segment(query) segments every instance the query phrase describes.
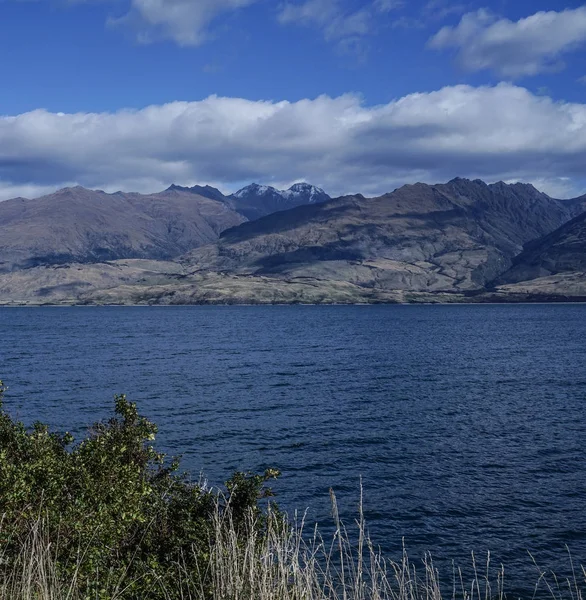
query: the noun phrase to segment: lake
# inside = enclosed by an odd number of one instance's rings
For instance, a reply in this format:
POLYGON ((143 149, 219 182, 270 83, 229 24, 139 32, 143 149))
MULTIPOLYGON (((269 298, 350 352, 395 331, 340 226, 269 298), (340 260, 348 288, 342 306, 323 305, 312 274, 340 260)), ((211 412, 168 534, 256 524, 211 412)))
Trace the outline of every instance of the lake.
POLYGON ((366 516, 373 539, 393 558, 400 558, 402 537, 412 558, 431 550, 439 565, 452 559, 469 565, 471 551, 482 558, 490 548, 493 564, 505 563, 506 580, 516 585, 536 581, 537 571, 527 553, 529 549, 540 565, 568 572, 567 543, 575 562, 586 562, 586 305, 469 306, 357 306, 0 308, 0 376, 9 387, 4 408, 28 423, 38 419, 80 437, 92 422, 110 416, 115 393, 126 392, 159 427, 158 448, 183 456, 182 466, 218 485, 235 470, 281 469, 282 477, 273 485, 280 505, 290 511, 308 509, 308 519, 329 523, 329 487, 335 490, 346 522, 351 524, 355 516, 362 477, 366 516))

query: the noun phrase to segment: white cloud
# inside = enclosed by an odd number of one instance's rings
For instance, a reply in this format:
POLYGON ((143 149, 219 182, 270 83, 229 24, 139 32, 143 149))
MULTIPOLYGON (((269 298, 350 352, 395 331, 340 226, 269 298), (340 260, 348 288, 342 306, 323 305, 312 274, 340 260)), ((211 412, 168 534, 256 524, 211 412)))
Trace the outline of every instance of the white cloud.
POLYGON ((110 24, 115 26, 122 25, 131 27, 136 33, 138 40, 143 43, 148 43, 161 39, 171 39, 181 46, 199 46, 209 38, 209 26, 219 15, 245 7, 252 4, 258 0, 131 0, 131 7, 128 13, 122 17, 109 20, 110 24))
POLYGON ((265 102, 213 97, 197 102, 179 102, 111 113, 85 113, 60 115, 41 110, 10 117, 0 117, 0 197, 5 198, 22 193, 26 186, 33 186, 31 193, 62 187, 72 182, 109 191, 124 190, 153 191, 175 184, 216 183, 227 192, 250 180, 264 183, 307 180, 334 194, 357 192, 374 195, 417 180, 436 182, 459 176, 497 180, 537 181, 546 189, 564 189, 566 196, 582 192, 586 151, 586 104, 556 102, 517 86, 504 83, 494 87, 455 86, 428 93, 412 94, 383 105, 368 107, 355 95, 290 102, 265 102))
POLYGON ((504 77, 512 78, 535 75, 541 72, 557 70, 564 67, 561 61, 562 55, 575 49, 586 42, 586 5, 572 10, 541 12, 515 22, 505 19, 499 19, 488 11, 483 9, 464 15, 456 27, 443 27, 429 42, 430 48, 441 49, 453 47, 458 49, 458 62, 467 70, 476 71, 489 69, 504 77))
POLYGON ((405 0, 374 0, 373 6, 377 11, 385 13, 405 7, 405 0))
MULTIPOLYGON (((113 27, 127 27, 134 31, 139 42, 145 44, 167 39, 174 40, 179 46, 199 46, 210 38, 210 27, 213 21, 222 14, 232 12, 258 2, 260 0, 130 0, 130 9, 122 17, 112 17, 108 19, 108 24, 113 27)), ((100 3, 120 4, 121 0, 11 0, 18 2, 45 2, 66 3, 70 5, 95 4, 100 3)))
POLYGON ((452 14, 460 14, 464 13, 466 9, 466 5, 461 3, 455 3, 451 0, 429 0, 423 7, 421 13, 426 19, 436 21, 441 20, 452 14))
MULTIPOLYGON (((109 26, 131 29, 140 43, 149 44, 157 41, 169 39, 181 46, 199 46, 209 40, 212 35, 210 29, 214 21, 220 17, 261 1, 262 0, 128 0, 130 7, 121 17, 109 17, 108 22, 109 26)), ((294 0, 280 3, 276 19, 282 24, 299 24, 315 26, 322 29, 326 40, 336 42, 343 48, 350 47, 366 35, 374 32, 377 18, 405 6, 407 0, 369 0, 358 10, 345 8, 346 0, 294 0)), ((120 3, 122 0, 11 0, 19 2, 35 2, 44 1, 65 2, 71 5, 98 3, 120 3)))
POLYGON ((322 29, 326 40, 346 41, 359 38, 372 32, 373 24, 373 9, 382 10, 388 0, 377 0, 374 5, 354 11, 345 11, 341 0, 306 0, 301 3, 294 3, 288 2, 282 5, 277 18, 281 24, 300 24, 308 26, 316 26, 322 29))
POLYGON ((311 24, 326 25, 339 11, 339 0, 307 0, 301 4, 285 3, 281 8, 278 17, 279 21, 284 24, 295 23, 299 22, 307 24, 311 24))

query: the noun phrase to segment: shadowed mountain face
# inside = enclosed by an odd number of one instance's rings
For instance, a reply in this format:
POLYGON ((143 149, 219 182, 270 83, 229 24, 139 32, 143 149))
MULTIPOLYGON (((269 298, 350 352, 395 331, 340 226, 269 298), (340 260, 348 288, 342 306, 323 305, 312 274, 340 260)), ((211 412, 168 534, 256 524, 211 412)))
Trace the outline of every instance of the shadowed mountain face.
POLYGON ((571 218, 571 208, 525 184, 486 184, 478 180, 456 179, 441 185, 411 184, 377 198, 368 199, 361 196, 349 196, 270 215, 224 232, 217 245, 194 251, 186 257, 186 262, 201 271, 220 271, 292 280, 305 279, 347 281, 364 287, 399 290, 455 292, 478 289, 510 267, 513 257, 521 252, 524 244, 549 233, 571 218))
POLYGON ((563 273, 586 273, 586 212, 580 215, 545 237, 527 244, 523 252, 514 259, 512 268, 498 278, 497 283, 516 283, 563 273))
POLYGON ((191 249, 215 241, 223 230, 237 225, 246 220, 221 202, 178 189, 170 189, 159 194, 145 195, 119 192, 112 195, 75 186, 35 200, 15 199, 0 203, 0 271, 31 267, 40 264, 84 263, 125 258, 147 258, 166 259, 175 257, 191 249))
POLYGON ((585 212, 586 212, 586 194, 577 198, 572 199, 568 200, 564 200, 563 203, 568 206, 573 216, 577 216, 585 212))
POLYGON ((226 196, 218 189, 208 185, 203 186, 197 185, 190 187, 185 187, 172 184, 166 191, 168 192, 173 191, 190 193, 221 202, 226 202, 226 196))

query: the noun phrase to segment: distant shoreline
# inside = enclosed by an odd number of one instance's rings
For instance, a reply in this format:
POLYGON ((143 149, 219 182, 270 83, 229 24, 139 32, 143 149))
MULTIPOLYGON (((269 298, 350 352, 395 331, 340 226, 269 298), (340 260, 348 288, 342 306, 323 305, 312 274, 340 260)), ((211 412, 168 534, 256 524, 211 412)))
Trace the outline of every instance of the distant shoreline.
POLYGON ((318 303, 288 302, 222 303, 210 303, 168 304, 146 303, 139 304, 123 303, 32 303, 28 302, 20 303, 0 303, 0 309, 5 308, 133 308, 220 307, 264 307, 305 306, 326 307, 361 306, 365 307, 380 306, 470 306, 489 305, 493 306, 500 305, 546 305, 567 304, 579 305, 586 304, 586 298, 579 299, 519 300, 512 299, 508 300, 504 299, 496 301, 455 301, 451 302, 437 301, 389 302, 378 302, 318 303))

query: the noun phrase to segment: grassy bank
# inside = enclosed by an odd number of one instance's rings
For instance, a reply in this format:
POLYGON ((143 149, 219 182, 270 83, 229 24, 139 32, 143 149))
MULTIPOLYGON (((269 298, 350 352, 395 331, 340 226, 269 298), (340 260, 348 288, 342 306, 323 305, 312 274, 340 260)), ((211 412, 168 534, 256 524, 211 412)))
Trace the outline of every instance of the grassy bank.
MULTIPOLYGON (((482 568, 473 562, 471 573, 465 576, 457 569, 447 577, 436 569, 430 556, 416 566, 405 553, 396 561, 384 558, 370 540, 360 508, 350 536, 339 518, 336 501, 332 493, 333 535, 324 541, 315 527, 307 527, 303 519, 286 518, 270 500, 269 480, 279 474, 271 469, 260 475, 236 473, 221 490, 213 490, 180 474, 177 461, 169 460, 152 446, 157 427, 139 414, 135 406, 123 396, 116 397, 115 414, 109 421, 93 425, 86 438, 76 443, 69 434, 55 434, 39 422, 28 428, 12 419, 1 405, 3 388, 0 384, 0 599, 21 600, 185 600, 438 600, 445 598, 477 600, 507 597, 503 568, 483 561, 482 568), (452 585, 444 585, 451 576, 452 585)), ((567 581, 537 573, 535 596, 581 600, 586 573, 577 567, 567 581)))
POLYGON ((58 539, 51 539, 42 520, 37 521, 20 544, 18 554, 9 557, 4 549, 0 556, 3 567, 0 583, 0 598, 8 600, 100 600, 156 598, 163 600, 451 600, 492 600, 546 598, 553 600, 582 600, 586 575, 583 568, 576 569, 568 580, 557 578, 554 573, 539 572, 522 595, 507 592, 504 567, 490 564, 490 559, 478 564, 472 559, 471 576, 466 576, 456 567, 451 575, 453 584, 446 585, 445 576, 436 569, 430 554, 415 565, 405 551, 398 561, 388 560, 371 544, 363 524, 358 520, 359 535, 357 543, 351 543, 343 525, 338 521, 335 535, 328 541, 323 540, 316 529, 306 530, 303 522, 283 524, 281 517, 274 515, 261 523, 249 514, 243 531, 219 505, 213 514, 210 536, 204 547, 192 548, 192 555, 169 563, 167 576, 156 575, 147 581, 132 574, 132 564, 126 564, 122 570, 97 571, 87 579, 84 575, 85 548, 80 545, 74 570, 65 573, 59 558, 58 539))

